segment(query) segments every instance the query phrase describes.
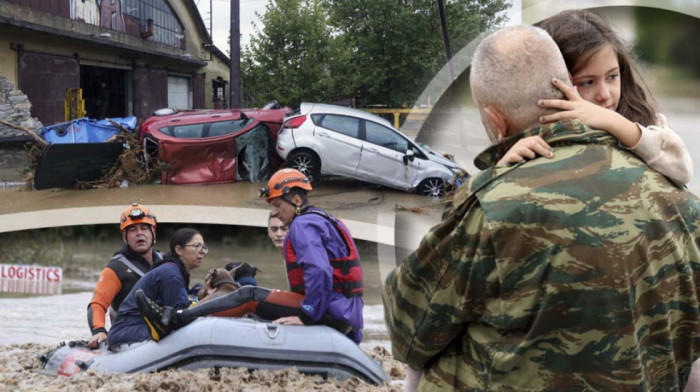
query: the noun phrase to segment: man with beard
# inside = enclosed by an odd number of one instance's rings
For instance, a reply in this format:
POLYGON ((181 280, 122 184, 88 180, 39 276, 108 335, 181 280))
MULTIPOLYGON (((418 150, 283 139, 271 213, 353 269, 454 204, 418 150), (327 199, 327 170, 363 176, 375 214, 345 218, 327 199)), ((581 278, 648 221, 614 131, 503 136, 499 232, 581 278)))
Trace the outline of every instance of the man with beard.
POLYGON ((121 304, 138 280, 149 271, 154 263, 162 259, 162 255, 153 249, 155 242, 156 218, 147 207, 138 203, 134 203, 122 212, 120 220, 120 228, 124 245, 113 257, 101 273, 87 312, 88 323, 93 337, 88 341, 88 346, 94 348, 107 340, 107 331, 105 327, 106 316, 109 312, 112 323, 121 304))

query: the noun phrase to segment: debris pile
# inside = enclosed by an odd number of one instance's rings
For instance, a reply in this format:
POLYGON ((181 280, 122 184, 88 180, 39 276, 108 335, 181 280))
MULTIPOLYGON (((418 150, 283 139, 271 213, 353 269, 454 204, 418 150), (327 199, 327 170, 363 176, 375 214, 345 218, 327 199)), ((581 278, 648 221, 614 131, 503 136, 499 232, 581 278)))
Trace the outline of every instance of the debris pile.
POLYGON ((146 167, 144 160, 144 153, 143 146, 139 143, 136 135, 130 132, 114 121, 109 121, 120 130, 119 134, 105 142, 121 142, 125 147, 116 164, 107 170, 102 178, 94 181, 77 182, 77 189, 104 188, 112 188, 122 186, 128 182, 128 184, 142 184, 151 180, 157 174, 159 178, 158 167, 146 167))

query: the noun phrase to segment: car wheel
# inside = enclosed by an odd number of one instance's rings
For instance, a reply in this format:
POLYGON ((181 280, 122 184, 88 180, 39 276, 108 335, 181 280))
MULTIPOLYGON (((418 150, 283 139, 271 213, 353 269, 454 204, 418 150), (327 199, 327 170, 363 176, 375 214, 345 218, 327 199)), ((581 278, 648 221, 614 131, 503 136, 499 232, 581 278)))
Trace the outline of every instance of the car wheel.
POLYGON ((320 172, 320 161, 315 153, 308 151, 300 151, 292 153, 286 162, 288 167, 298 170, 311 179, 317 179, 320 172))
POLYGON ((437 178, 429 178, 424 180, 418 185, 417 190, 418 193, 431 197, 440 197, 444 196, 445 192, 445 183, 443 179, 437 178))

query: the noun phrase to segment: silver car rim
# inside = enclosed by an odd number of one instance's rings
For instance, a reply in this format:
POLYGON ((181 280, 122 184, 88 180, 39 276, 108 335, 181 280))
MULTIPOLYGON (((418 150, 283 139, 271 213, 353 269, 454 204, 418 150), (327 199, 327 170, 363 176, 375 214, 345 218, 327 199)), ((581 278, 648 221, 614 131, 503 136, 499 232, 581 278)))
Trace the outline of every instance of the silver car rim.
POLYGON ((295 168, 306 175, 310 175, 314 167, 313 166, 313 162, 311 157, 304 155, 300 155, 295 158, 293 163, 295 168))
POLYGON ((444 185, 442 181, 438 179, 429 179, 423 187, 423 193, 431 197, 438 197, 442 196, 444 189, 444 185))

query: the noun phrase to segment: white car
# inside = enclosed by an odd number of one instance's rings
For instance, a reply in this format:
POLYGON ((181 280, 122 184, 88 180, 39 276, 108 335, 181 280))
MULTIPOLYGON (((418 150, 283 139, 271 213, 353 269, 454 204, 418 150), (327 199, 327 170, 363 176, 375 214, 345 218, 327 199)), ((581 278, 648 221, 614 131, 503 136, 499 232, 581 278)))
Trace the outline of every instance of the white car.
POLYGON ((344 176, 403 190, 412 191, 431 196, 440 196, 444 194, 446 184, 451 184, 461 169, 455 162, 423 145, 416 143, 391 126, 390 122, 380 117, 361 110, 326 104, 302 103, 299 109, 286 117, 277 139, 276 150, 287 166, 292 167, 313 178, 323 174, 344 176))

